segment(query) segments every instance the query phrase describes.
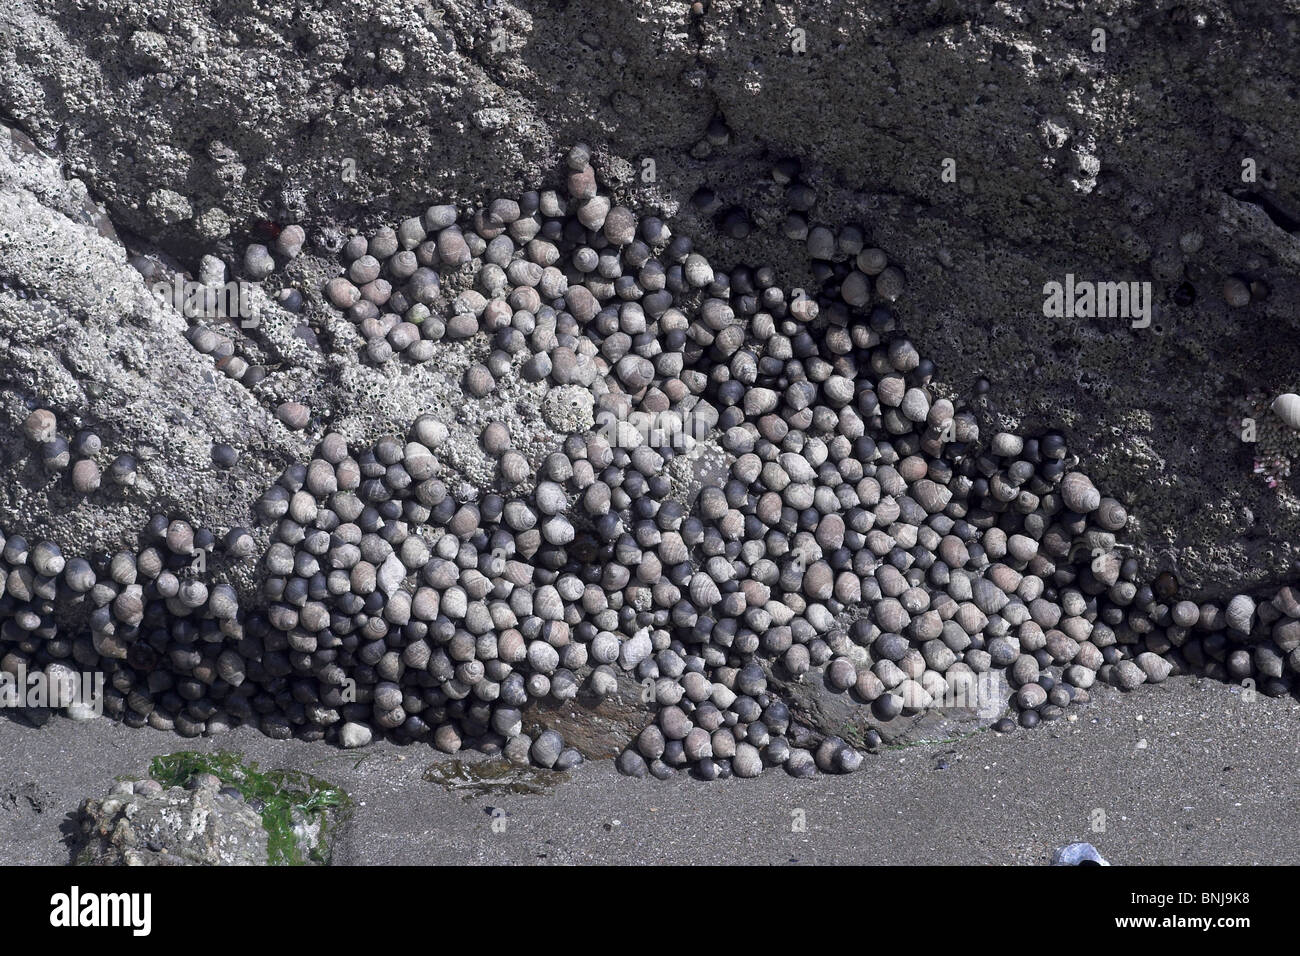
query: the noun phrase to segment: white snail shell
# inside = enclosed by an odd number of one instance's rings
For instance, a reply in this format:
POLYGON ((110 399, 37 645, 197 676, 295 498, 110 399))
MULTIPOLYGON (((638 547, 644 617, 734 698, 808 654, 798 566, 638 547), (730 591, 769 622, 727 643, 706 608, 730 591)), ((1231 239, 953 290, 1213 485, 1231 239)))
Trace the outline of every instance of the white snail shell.
POLYGON ((1274 400, 1271 406, 1273 411, 1292 429, 1300 430, 1300 395, 1293 393, 1283 393, 1274 400))

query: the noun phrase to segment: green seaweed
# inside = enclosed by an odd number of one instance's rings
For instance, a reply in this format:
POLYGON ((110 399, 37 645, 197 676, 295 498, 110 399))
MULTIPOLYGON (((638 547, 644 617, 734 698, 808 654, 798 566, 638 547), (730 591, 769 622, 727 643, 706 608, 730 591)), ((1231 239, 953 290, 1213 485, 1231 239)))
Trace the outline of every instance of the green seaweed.
POLYGON ((155 757, 150 764, 150 776, 165 787, 184 786, 195 773, 211 773, 226 785, 238 789, 247 801, 257 801, 261 807, 260 813, 268 838, 268 862, 273 865, 328 864, 332 845, 331 836, 351 813, 352 801, 342 789, 301 771, 289 770, 260 771, 256 762, 245 762, 242 754, 225 751, 209 753, 184 751, 155 757), (320 824, 319 838, 305 852, 294 833, 295 820, 320 824))

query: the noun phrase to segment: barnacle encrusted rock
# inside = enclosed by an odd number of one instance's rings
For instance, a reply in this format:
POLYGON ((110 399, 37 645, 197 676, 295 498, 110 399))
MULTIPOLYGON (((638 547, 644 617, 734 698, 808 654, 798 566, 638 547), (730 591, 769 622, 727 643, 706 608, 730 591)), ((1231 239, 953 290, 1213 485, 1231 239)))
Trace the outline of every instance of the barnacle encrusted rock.
MULTIPOLYGON (((1162 549, 1177 548, 1188 580, 1259 583, 1284 575, 1300 553, 1300 511, 1290 494, 1257 499, 1250 454, 1220 414, 1242 387, 1278 389, 1276 355, 1294 353, 1300 337, 1293 310, 1300 262, 1288 224, 1300 217, 1300 111, 1260 35, 1296 31, 1295 11, 1244 8, 1219 0, 1187 6, 1120 5, 1083 24, 1074 8, 1035 7, 1031 15, 964 2, 926 14, 907 4, 772 8, 755 0, 720 3, 696 20, 679 4, 639 0, 630 7, 503 0, 486 12, 471 0, 447 0, 417 15, 405 6, 333 0, 294 18, 271 0, 239 0, 218 23, 198 0, 182 0, 161 29, 142 0, 18 0, 0 9, 0 107, 47 148, 62 147, 69 164, 124 227, 191 261, 219 242, 231 263, 240 261, 248 228, 261 219, 306 226, 306 249, 343 240, 347 226, 399 223, 434 194, 447 202, 507 194, 549 172, 555 148, 581 130, 610 181, 643 208, 659 205, 722 262, 775 261, 791 287, 817 283, 780 231, 791 208, 817 225, 867 221, 871 247, 886 247, 907 267, 906 324, 955 388, 969 395, 982 376, 999 386, 980 410, 994 420, 1034 430, 1068 428, 1075 452, 1093 461, 1092 477, 1141 516, 1151 574, 1162 549), (1145 332, 1099 322, 1046 321, 1040 312, 1042 283, 1085 269, 1102 278, 1153 279, 1158 314, 1145 332), (786 205, 785 184, 768 173, 771 155, 802 158, 805 182, 786 205), (741 239, 716 226, 717 210, 743 207, 754 227, 741 239), (1250 303, 1230 310, 1220 291, 1230 277, 1246 281, 1250 303), (881 103, 860 125, 826 103, 881 103), (807 36, 806 55, 773 53, 796 26, 807 36), (1225 539, 1220 529, 1242 522, 1275 532, 1225 539), (158 200, 166 190, 186 199, 193 217, 173 221, 181 205, 158 200), (716 199, 708 208, 681 201, 704 185, 716 199), (1241 182, 1243 157, 1260 168, 1259 184, 1241 182), (1090 49, 1093 28, 1107 31, 1108 52, 1090 49), (296 85, 264 84, 266 76, 293 77, 296 85), (955 161, 956 182, 942 176, 946 158, 955 161)), ((867 259, 861 273, 874 282, 885 267, 867 259)))
POLYGON ((221 787, 221 782, 210 775, 192 787, 164 787, 154 780, 128 781, 117 784, 106 797, 86 799, 80 811, 81 840, 76 861, 84 865, 119 865, 142 866, 169 865, 266 865, 268 861, 268 836, 259 813, 238 793, 221 787))

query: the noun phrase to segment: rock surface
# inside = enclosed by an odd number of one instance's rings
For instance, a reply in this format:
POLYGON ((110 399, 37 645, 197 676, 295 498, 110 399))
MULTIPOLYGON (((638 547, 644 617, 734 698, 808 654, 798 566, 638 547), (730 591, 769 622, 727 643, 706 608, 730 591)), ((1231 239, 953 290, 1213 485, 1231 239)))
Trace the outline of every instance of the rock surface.
POLYGON ((642 687, 620 670, 617 675, 617 687, 613 693, 601 700, 585 688, 574 700, 561 703, 548 699, 540 702, 531 701, 523 713, 523 729, 532 737, 545 730, 554 730, 560 733, 565 743, 577 748, 585 757, 598 759, 613 757, 645 726, 653 712, 642 696, 642 687))
MULTIPOLYGON (((304 222, 310 241, 334 244, 346 229, 396 221, 431 201, 467 201, 545 178, 559 150, 578 137, 594 143, 601 172, 636 204, 673 213, 712 258, 774 261, 790 285, 808 279, 803 251, 780 234, 780 190, 766 173, 772 158, 798 156, 819 195, 814 221, 867 221, 872 239, 909 267, 904 323, 938 362, 941 378, 967 393, 981 375, 992 383, 985 411, 1003 426, 1062 427, 1098 482, 1125 498, 1147 543, 1141 559, 1215 595, 1287 574, 1296 555, 1297 501, 1291 489, 1267 491, 1253 475, 1235 404, 1251 391, 1285 392, 1298 372, 1276 359, 1297 344, 1299 108, 1275 57, 1300 31, 1295 9, 1244 10, 1219 1, 1160 7, 1118 1, 1086 14, 1037 2, 1009 11, 967 3, 858 7, 824 3, 777 11, 751 0, 716 0, 698 17, 685 4, 509 3, 373 4, 334 0, 301 16, 268 0, 236 2, 218 19, 196 0, 174 3, 164 17, 139 0, 19 0, 0 11, 0 111, 65 160, 126 236, 146 237, 190 267, 215 248, 234 263, 263 220, 304 222), (1066 275, 1153 281, 1158 313, 1149 330, 1131 330, 1113 320, 1044 319, 1041 285, 1066 275), (744 205, 756 229, 742 241, 721 234, 708 214, 683 202, 705 183, 725 206, 744 205), (1232 274, 1266 283, 1268 299, 1230 310, 1220 289, 1232 274), (956 159, 956 183, 940 176, 944 158, 956 159), (726 136, 705 137, 712 119, 725 120, 726 136), (1256 182, 1242 182, 1245 159, 1255 160, 1256 182)), ((217 520, 276 457, 301 448, 264 411, 288 394, 344 420, 358 440, 407 420, 436 386, 417 369, 392 378, 296 356, 252 397, 202 367, 126 268, 120 248, 75 226, 86 214, 76 182, 5 191, 0 272, 42 295, 43 306, 0 295, 0 325, 20 360, 12 378, 71 402, 158 449, 147 483, 217 520), (259 450, 232 480, 213 481, 203 442, 244 437, 259 450), (63 345, 47 356, 32 345, 58 326, 63 345), (134 379, 132 402, 120 402, 124 375, 134 379)), ((48 529, 85 542, 122 537, 136 515, 123 507, 81 507, 48 529)), ((0 508, 0 518, 38 524, 52 511, 30 472, 0 508)))
POLYGON ((813 737, 818 741, 827 736, 838 736, 855 747, 898 746, 953 740, 988 728, 1004 713, 1009 690, 1004 686, 985 703, 973 698, 953 701, 954 706, 937 706, 915 713, 905 713, 887 720, 882 719, 869 707, 854 699, 848 691, 836 690, 825 681, 825 668, 815 668, 796 680, 776 673, 771 676, 771 685, 790 708, 792 720, 814 730, 813 737), (872 730, 880 737, 878 742, 867 738, 872 730))
POLYGON ((81 827, 85 842, 76 859, 81 865, 265 865, 268 861, 268 837, 259 814, 238 795, 224 790, 214 776, 190 790, 182 787, 164 788, 154 780, 119 783, 105 799, 88 799, 81 809, 81 827))

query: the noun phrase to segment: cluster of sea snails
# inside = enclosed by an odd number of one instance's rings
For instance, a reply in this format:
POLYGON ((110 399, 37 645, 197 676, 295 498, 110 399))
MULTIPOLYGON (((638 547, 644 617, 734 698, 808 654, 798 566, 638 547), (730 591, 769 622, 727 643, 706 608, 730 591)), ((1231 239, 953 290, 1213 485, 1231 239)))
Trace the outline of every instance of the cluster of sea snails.
MULTIPOLYGON (((562 297, 569 286, 555 265, 558 241, 564 239, 563 209, 550 200, 556 195, 532 193, 531 202, 500 199, 475 214, 472 226, 462 229, 455 205, 439 205, 402 222, 396 229, 382 228, 370 237, 354 236, 342 246, 346 275, 330 280, 324 287, 325 298, 357 325, 366 341, 365 356, 380 364, 398 354, 416 364, 434 359, 437 341, 467 339, 484 329, 492 331, 509 328, 508 293, 528 297, 534 311, 547 301, 562 297), (461 293, 446 316, 439 268, 454 271, 473 262, 476 267, 476 286, 461 293)), ((583 261, 588 272, 623 269, 616 256, 601 263, 594 253, 583 261)), ((504 350, 518 349, 517 336, 504 336, 504 350)), ((572 220, 569 240, 578 240, 573 230, 584 227, 572 220)))
MULTIPOLYGON (((440 458, 449 427, 434 414, 362 448, 326 432, 310 461, 289 467, 254 507, 271 531, 259 604, 241 607, 233 589, 188 572, 197 551, 212 552, 216 577, 223 561, 254 560, 253 538, 241 528, 218 538, 183 521, 156 517, 137 551, 66 563, 54 545, 9 538, 4 548, 3 665, 61 666, 66 659, 109 672, 108 712, 190 735, 253 720, 268 734, 365 743, 375 728, 451 752, 469 746, 556 768, 582 759, 553 729, 529 736, 526 715, 534 702, 603 698, 629 680, 645 688, 654 716, 616 760, 628 775, 753 776, 775 765, 795 775, 855 770, 863 756, 850 744, 806 726, 777 691, 783 681, 816 680, 886 720, 946 703, 988 671, 1004 672, 1013 690, 1000 731, 1057 719, 1099 679, 1129 688, 1192 669, 1284 694, 1300 667, 1300 595, 1285 587, 1263 604, 1239 594, 1223 607, 1176 599, 1168 580, 1145 586, 1117 539, 1127 512, 1076 468, 1061 435, 982 434, 974 413, 937 394, 933 366, 899 330, 891 305, 903 291, 903 273, 856 228, 805 235, 822 285, 817 296, 787 297, 770 267, 719 270, 658 218, 642 218, 600 193, 586 148, 569 152, 566 187, 497 200, 469 215, 445 204, 344 249, 345 276, 329 280, 323 294, 366 329, 370 359, 434 357, 444 336, 481 342, 489 353, 465 375, 467 402, 509 377, 591 391, 597 424, 531 456, 500 421, 485 428, 480 441, 498 468, 491 486, 472 488, 440 458), (84 605, 90 637, 59 628, 58 604, 84 605), (460 291, 444 296, 439 268, 457 269, 460 291)), ((773 174, 797 186, 785 164, 773 174)))
MULTIPOLYGON (((169 274, 158 259, 144 254, 133 255, 130 261, 160 297, 178 310, 191 322, 186 333, 187 339, 196 350, 211 357, 217 371, 251 389, 265 380, 270 370, 260 361, 267 357, 250 354, 250 346, 256 351, 256 344, 246 330, 258 326, 259 316, 244 296, 241 282, 261 283, 273 273, 282 269, 301 254, 306 238, 305 230, 299 225, 289 225, 277 231, 269 246, 258 243, 248 245, 238 269, 233 269, 217 255, 203 255, 193 276, 169 274), (242 281, 227 281, 231 273, 237 273, 242 281)), ((285 285, 276 294, 276 303, 288 313, 297 314, 303 306, 303 297, 298 289, 285 285)), ((315 334, 304 324, 297 327, 296 334, 315 345, 315 334)))
MULTIPOLYGON (((59 433, 57 416, 46 407, 32 410, 23 422, 22 429, 24 436, 38 449, 43 466, 52 476, 68 471, 71 488, 78 494, 88 495, 99 489, 103 476, 99 461, 104 446, 99 435, 88 429, 79 430, 71 442, 59 433)), ((107 466, 109 480, 120 486, 132 486, 136 479, 136 462, 131 454, 122 454, 114 458, 107 466)))

